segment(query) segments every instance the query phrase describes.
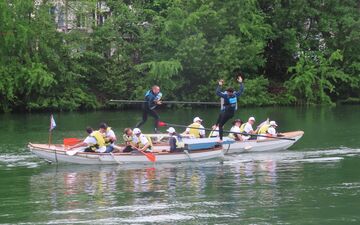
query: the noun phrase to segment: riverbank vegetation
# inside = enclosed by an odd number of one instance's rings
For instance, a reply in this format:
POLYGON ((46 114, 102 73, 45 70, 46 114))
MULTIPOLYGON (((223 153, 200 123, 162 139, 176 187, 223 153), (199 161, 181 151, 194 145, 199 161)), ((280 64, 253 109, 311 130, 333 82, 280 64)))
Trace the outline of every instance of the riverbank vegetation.
POLYGON ((108 106, 108 99, 142 99, 145 92, 153 84, 159 84, 166 100, 202 101, 217 101, 215 90, 218 78, 226 79, 225 86, 237 86, 233 71, 240 69, 245 75, 245 93, 239 102, 243 105, 308 104, 332 104, 338 101, 359 102, 360 94, 360 3, 355 0, 334 0, 322 1, 300 0, 296 1, 284 0, 207 0, 175 1, 161 0, 139 1, 124 0, 94 1, 39 1, 25 0, 19 1, 8 0, 0 2, 0 111, 65 110, 94 109, 108 106))

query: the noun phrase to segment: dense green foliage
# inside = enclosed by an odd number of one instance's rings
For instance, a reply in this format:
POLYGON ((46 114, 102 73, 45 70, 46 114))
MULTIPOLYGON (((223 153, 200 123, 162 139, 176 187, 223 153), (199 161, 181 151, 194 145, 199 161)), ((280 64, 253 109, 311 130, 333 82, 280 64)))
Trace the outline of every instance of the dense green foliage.
MULTIPOLYGON (((105 1, 111 13, 103 23, 98 23, 97 18, 87 17, 87 29, 73 29, 64 33, 56 29, 55 14, 51 12, 56 1, 44 1, 38 6, 31 0, 0 0, 0 111, 23 110, 62 110, 93 109, 105 106, 109 99, 142 99, 145 91, 153 84, 159 84, 166 100, 207 101, 218 100, 214 93, 218 78, 226 79, 226 86, 237 86, 233 71, 240 69, 245 73, 245 83, 246 91, 241 100, 242 105, 300 104, 331 104, 339 100, 360 98, 360 4, 355 0, 333 0, 321 1, 299 0, 227 0, 173 0, 123 1, 115 0, 105 1)), ((97 1, 93 0, 80 3, 75 15, 87 15, 95 11, 99 15, 104 12, 96 8, 97 1)), ((63 1, 65 9, 71 1, 63 1)))

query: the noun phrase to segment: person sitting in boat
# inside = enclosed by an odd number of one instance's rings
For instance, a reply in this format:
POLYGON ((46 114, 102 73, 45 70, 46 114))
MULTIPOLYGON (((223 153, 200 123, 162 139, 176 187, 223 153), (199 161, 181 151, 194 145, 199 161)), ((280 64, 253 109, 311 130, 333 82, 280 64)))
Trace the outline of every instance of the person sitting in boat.
MULTIPOLYGON (((256 134, 255 130, 254 132, 252 125, 253 126, 255 122, 255 118, 254 117, 250 117, 248 120, 248 122, 241 125, 240 127, 240 131, 241 133, 252 134, 256 134)), ((249 135, 245 136, 243 136, 243 140, 253 139, 257 139, 255 138, 254 138, 249 135)))
POLYGON ((209 138, 219 137, 219 128, 216 124, 212 126, 212 130, 209 135, 209 138))
POLYGON ((113 130, 105 123, 101 123, 99 128, 100 134, 101 132, 104 137, 105 141, 106 151, 104 152, 108 153, 112 152, 114 150, 116 139, 117 141, 116 136, 113 130))
POLYGON ((230 128, 230 132, 235 132, 233 133, 229 133, 229 137, 237 141, 243 141, 243 136, 239 133, 241 133, 240 128, 240 127, 243 123, 242 120, 238 119, 234 120, 236 121, 233 121, 233 125, 231 129, 230 128))
POLYGON ((124 130, 123 139, 125 143, 126 147, 121 151, 124 152, 133 152, 131 151, 136 150, 136 147, 134 143, 133 142, 133 130, 130 128, 125 128, 124 130))
POLYGON ((184 148, 184 142, 183 144, 181 135, 177 134, 175 129, 173 127, 169 127, 167 130, 168 134, 169 132, 170 139, 169 137, 170 152, 173 152, 181 150, 184 148))
POLYGON ((133 135, 134 134, 132 138, 134 144, 137 150, 147 152, 152 152, 152 144, 151 139, 146 137, 141 131, 139 128, 135 128, 133 131, 133 135))
POLYGON ((92 131, 94 130, 90 127, 88 127, 87 126, 86 131, 89 135, 84 140, 84 141, 70 147, 69 150, 80 147, 86 147, 84 150, 84 152, 98 152, 103 153, 106 151, 105 140, 103 136, 100 132, 101 131, 92 131))
POLYGON ((276 137, 277 135, 276 131, 276 127, 278 126, 275 121, 270 121, 270 123, 269 124, 265 124, 261 127, 260 128, 258 132, 259 135, 263 135, 262 136, 258 136, 258 140, 261 140, 266 139, 266 136, 271 136, 276 137))
POLYGON ((202 119, 198 118, 200 117, 196 117, 193 119, 193 123, 189 125, 186 129, 184 133, 187 135, 190 135, 191 137, 198 138, 204 138, 205 136, 205 129, 202 125, 202 119))

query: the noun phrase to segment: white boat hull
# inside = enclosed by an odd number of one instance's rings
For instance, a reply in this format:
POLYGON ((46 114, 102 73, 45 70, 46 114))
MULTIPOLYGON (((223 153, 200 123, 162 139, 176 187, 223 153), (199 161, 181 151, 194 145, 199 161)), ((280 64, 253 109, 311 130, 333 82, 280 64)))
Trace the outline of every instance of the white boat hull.
MULTIPOLYGON (((303 136, 304 132, 302 131, 294 131, 292 132, 287 132, 282 134, 285 135, 278 138, 267 138, 263 140, 257 140, 235 141, 228 137, 224 137, 222 146, 224 150, 224 154, 244 153, 249 152, 255 152, 278 151, 285 150, 293 145, 303 136), (282 138, 294 139, 293 140, 281 139, 282 138)), ((194 145, 195 144, 212 143, 216 142, 220 138, 193 138, 188 139, 184 138, 183 141, 190 144, 194 145)), ((148 136, 158 138, 162 136, 155 136, 158 134, 148 134, 148 136)))
POLYGON ((223 146, 225 155, 226 154, 240 153, 251 152, 257 152, 274 151, 278 151, 285 150, 292 146, 293 145, 303 136, 304 132, 302 131, 296 131, 292 132, 282 133, 285 135, 281 137, 284 138, 290 138, 295 140, 277 139, 273 138, 269 138, 262 140, 256 140, 238 141, 234 143, 229 146, 223 146))
MULTIPOLYGON (((88 164, 133 164, 139 163, 140 164, 145 164, 152 163, 146 156, 142 154, 122 153, 116 153, 112 154, 106 153, 91 153, 79 152, 74 155, 70 155, 66 154, 66 151, 62 145, 57 145, 35 144, 29 143, 28 148, 29 146, 30 151, 39 157, 48 161, 60 163, 88 164)), ((197 161, 210 159, 219 158, 223 157, 223 148, 218 148, 216 149, 208 150, 204 150, 190 151, 187 155, 185 152, 165 153, 154 153, 156 157, 156 163, 172 163, 176 162, 197 161)))

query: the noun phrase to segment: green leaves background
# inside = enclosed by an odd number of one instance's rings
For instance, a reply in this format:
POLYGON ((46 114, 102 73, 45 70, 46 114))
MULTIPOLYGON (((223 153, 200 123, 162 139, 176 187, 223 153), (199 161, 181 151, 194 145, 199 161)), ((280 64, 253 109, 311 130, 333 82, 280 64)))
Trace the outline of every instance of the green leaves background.
POLYGON ((74 1, 64 1, 63 12, 69 7, 84 20, 88 29, 74 29, 68 32, 58 32, 55 22, 55 15, 50 12, 56 1, 43 1, 36 6, 32 0, 9 0, 0 2, 0 111, 63 110, 92 109, 106 107, 109 99, 142 99, 146 90, 154 84, 160 85, 166 100, 217 101, 214 92, 218 78, 225 79, 227 86, 237 86, 234 71, 240 69, 245 73, 246 91, 241 100, 242 105, 305 104, 334 104, 337 100, 360 99, 360 29, 358 1, 352 0, 311 1, 307 0, 256 0, 195 0, 185 1, 149 0, 127 1, 113 0, 105 1, 111 12, 101 24, 92 14, 102 15, 103 11, 97 8, 97 1, 83 3, 74 1))

